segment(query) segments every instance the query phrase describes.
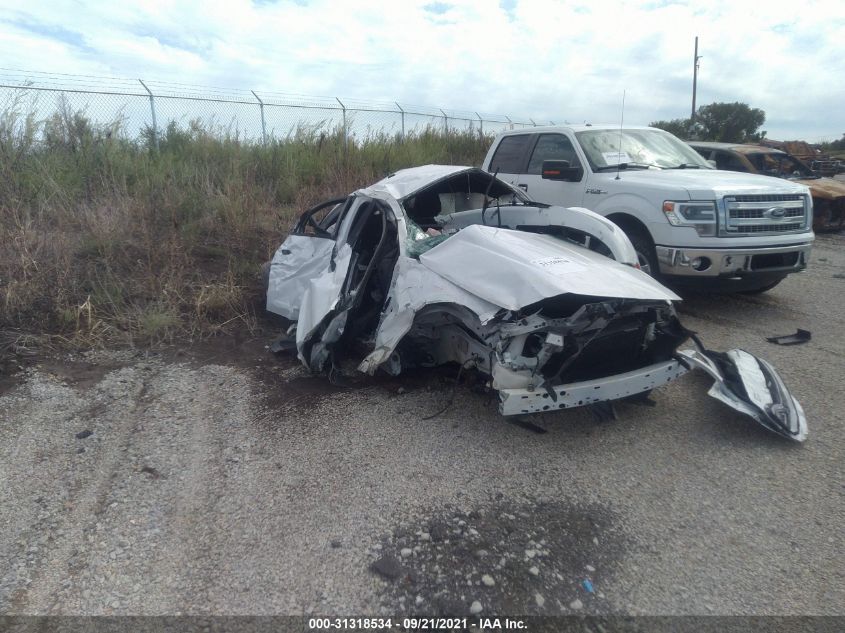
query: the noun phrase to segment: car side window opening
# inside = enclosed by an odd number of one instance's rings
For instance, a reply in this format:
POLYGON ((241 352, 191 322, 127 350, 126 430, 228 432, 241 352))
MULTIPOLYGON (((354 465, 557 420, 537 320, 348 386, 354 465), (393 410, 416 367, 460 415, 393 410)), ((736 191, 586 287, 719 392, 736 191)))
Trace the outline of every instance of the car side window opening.
POLYGON ((352 248, 352 256, 347 277, 343 289, 343 294, 353 298, 353 303, 350 307, 349 336, 358 336, 373 329, 376 325, 382 304, 387 295, 391 278, 399 253, 396 223, 392 211, 384 204, 374 200, 365 200, 357 210, 346 240, 352 248))
POLYGON ((714 160, 716 161, 717 169, 741 172, 747 172, 748 170, 739 157, 729 152, 719 151, 715 152, 714 160))
POLYGON ((518 204, 528 202, 528 198, 521 192, 511 187, 499 179, 494 179, 492 175, 484 172, 472 172, 453 176, 424 189, 403 201, 403 207, 411 220, 424 230, 440 227, 435 216, 483 208, 486 194, 492 199, 502 198, 502 202, 518 204))
POLYGON ((309 209, 301 215, 293 229, 293 234, 332 239, 337 234, 338 221, 341 215, 351 202, 351 198, 338 198, 323 202, 309 209))
POLYGON ((441 213, 441 204, 439 194, 432 190, 425 190, 405 201, 404 207, 409 217, 415 221, 421 228, 426 228, 437 226, 435 217, 441 213))
POLYGON ((760 172, 784 176, 805 175, 811 173, 788 154, 760 153, 748 154, 749 160, 757 167, 760 172))
POLYGON ((542 165, 544 160, 564 160, 569 161, 571 167, 580 167, 581 163, 569 138, 564 135, 558 134, 542 134, 539 138, 530 159, 526 173, 532 175, 540 175, 542 172, 542 165))
POLYGON ((493 157, 488 171, 493 173, 516 174, 521 173, 524 162, 525 155, 531 138, 530 134, 521 134, 503 137, 493 157))

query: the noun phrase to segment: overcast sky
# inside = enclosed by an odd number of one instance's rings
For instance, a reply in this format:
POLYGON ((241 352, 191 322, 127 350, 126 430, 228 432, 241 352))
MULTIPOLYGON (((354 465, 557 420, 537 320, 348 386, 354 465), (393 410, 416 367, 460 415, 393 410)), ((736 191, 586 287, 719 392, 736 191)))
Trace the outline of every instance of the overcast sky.
POLYGON ((308 0, 142 1, 0 0, 0 67, 61 73, 152 79, 202 85, 405 103, 573 123, 619 121, 623 89, 626 93, 625 123, 638 124, 690 115, 694 37, 699 35, 698 105, 719 101, 742 101, 767 112, 764 128, 772 139, 835 140, 845 133, 845 1, 740 0, 695 2, 651 1, 633 2, 525 0, 351 1, 308 0))

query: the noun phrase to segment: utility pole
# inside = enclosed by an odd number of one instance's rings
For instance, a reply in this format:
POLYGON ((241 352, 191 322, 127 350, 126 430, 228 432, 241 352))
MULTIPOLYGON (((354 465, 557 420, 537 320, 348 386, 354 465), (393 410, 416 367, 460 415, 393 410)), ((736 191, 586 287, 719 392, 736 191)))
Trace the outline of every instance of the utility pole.
POLYGON ((694 63, 693 85, 692 98, 692 107, 690 120, 691 124, 694 123, 696 112, 696 100, 697 78, 697 73, 701 56, 698 55, 698 35, 695 38, 694 63))

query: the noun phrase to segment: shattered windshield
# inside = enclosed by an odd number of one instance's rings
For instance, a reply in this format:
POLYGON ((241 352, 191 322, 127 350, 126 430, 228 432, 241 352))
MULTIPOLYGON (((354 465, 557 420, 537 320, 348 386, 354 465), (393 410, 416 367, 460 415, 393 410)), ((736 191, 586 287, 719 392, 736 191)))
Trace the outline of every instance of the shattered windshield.
POLYGON ((621 168, 629 169, 636 168, 689 169, 713 169, 710 165, 693 149, 669 133, 655 129, 625 129, 621 130, 599 129, 577 132, 576 135, 593 170, 598 171, 621 168))
POLYGON ((439 229, 431 228, 424 230, 412 220, 406 217, 407 229, 407 237, 405 242, 407 251, 407 256, 418 260, 421 255, 447 239, 449 235, 442 233, 439 229))

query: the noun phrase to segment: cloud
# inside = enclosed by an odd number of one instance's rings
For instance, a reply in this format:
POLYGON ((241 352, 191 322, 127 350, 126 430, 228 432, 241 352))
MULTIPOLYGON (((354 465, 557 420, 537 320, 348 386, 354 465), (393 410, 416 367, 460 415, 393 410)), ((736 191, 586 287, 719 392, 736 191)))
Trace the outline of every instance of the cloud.
POLYGON ((36 0, 4 10, 6 20, 0 23, 0 54, 6 67, 57 72, 132 77, 193 84, 305 94, 334 95, 349 99, 410 103, 475 112, 497 112, 538 121, 619 121, 623 90, 626 94, 625 121, 636 123, 688 116, 691 104, 693 40, 700 37, 699 105, 717 101, 742 101, 767 111, 766 128, 772 138, 838 138, 845 128, 845 86, 837 79, 845 51, 845 10, 840 2, 810 1, 799 7, 776 0, 760 6, 729 1, 652 2, 513 0, 471 0, 390 2, 361 0, 352 7, 327 0, 260 2, 240 0, 88 4, 83 8, 71 0, 36 0))

